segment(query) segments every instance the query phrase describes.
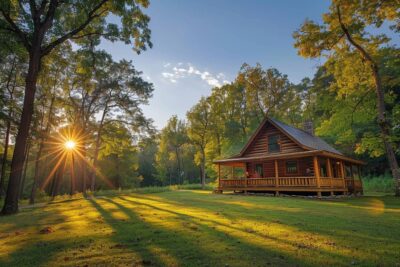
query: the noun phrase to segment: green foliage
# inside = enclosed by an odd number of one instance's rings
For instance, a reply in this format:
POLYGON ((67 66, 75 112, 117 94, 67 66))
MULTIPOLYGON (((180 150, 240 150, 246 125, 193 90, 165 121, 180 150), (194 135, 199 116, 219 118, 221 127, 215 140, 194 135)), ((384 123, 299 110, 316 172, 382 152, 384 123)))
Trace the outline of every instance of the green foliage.
POLYGON ((143 177, 138 176, 137 169, 137 153, 136 147, 132 143, 132 136, 126 127, 122 124, 114 122, 106 125, 103 136, 103 144, 104 148, 100 150, 100 154, 99 156, 100 160, 99 165, 100 165, 101 173, 104 178, 103 182, 105 186, 112 186, 115 188, 125 187, 123 188, 138 187, 143 177))
POLYGON ((394 181, 391 175, 387 173, 386 174, 377 176, 369 175, 362 178, 364 193, 365 191, 368 195, 369 192, 392 193, 394 190, 394 181))
POLYGON ((97 44, 100 42, 100 38, 104 38, 112 41, 122 41, 128 44, 133 44, 133 49, 138 53, 143 50, 152 45, 150 41, 150 30, 148 26, 150 19, 147 15, 143 13, 142 8, 147 8, 150 2, 146 0, 131 1, 119 0, 106 1, 102 0, 90 1, 66 1, 54 2, 42 1, 40 5, 39 3, 26 1, 1 1, 0 6, 3 16, 0 17, 0 31, 7 36, 11 36, 10 44, 15 39, 19 38, 18 42, 28 48, 38 40, 31 40, 34 31, 38 29, 39 25, 47 27, 44 38, 43 44, 40 44, 44 54, 48 53, 56 46, 72 37, 74 41, 81 45, 91 42, 97 44), (110 20, 108 16, 114 16, 119 19, 120 24, 115 23, 110 20), (10 25, 7 18, 13 19, 14 23, 10 25), (83 38, 90 36, 91 40, 83 38))

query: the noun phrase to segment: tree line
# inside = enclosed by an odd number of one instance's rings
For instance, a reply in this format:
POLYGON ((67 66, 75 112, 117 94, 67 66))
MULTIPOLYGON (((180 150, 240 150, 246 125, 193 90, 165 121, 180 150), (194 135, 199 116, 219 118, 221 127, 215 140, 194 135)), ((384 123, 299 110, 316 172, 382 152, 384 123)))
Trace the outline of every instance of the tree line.
POLYGON ((216 173, 211 160, 236 154, 264 117, 268 115, 295 126, 300 126, 304 120, 313 120, 317 134, 347 154, 355 156, 368 162, 367 172, 380 173, 390 170, 396 182, 396 193, 400 195, 399 158, 400 126, 399 49, 390 39, 388 33, 399 33, 399 4, 395 1, 333 1, 321 24, 306 20, 294 34, 294 45, 300 56, 312 58, 325 57, 324 62, 317 70, 313 78, 305 78, 298 84, 292 83, 285 74, 274 68, 265 69, 260 65, 243 64, 233 82, 212 89, 210 95, 202 97, 187 113, 185 118, 171 117, 164 129, 156 132, 151 119, 144 117, 141 107, 148 102, 154 88, 128 60, 115 61, 107 52, 97 48, 102 39, 129 43, 137 54, 152 46, 148 24, 150 19, 143 11, 149 4, 147 0, 130 1, 116 0, 80 1, 70 2, 51 0, 47 1, 3 1, 0 5, 0 89, 1 99, 0 126, 2 155, 1 160, 0 195, 4 200, 3 214, 16 213, 19 198, 29 198, 33 204, 38 194, 54 195, 110 188, 192 183, 215 179, 216 173), (77 144, 73 151, 68 151, 64 145, 71 138, 77 144), (110 16, 121 19, 118 23, 113 23, 110 16), (387 31, 379 32, 383 27, 387 27, 387 31))

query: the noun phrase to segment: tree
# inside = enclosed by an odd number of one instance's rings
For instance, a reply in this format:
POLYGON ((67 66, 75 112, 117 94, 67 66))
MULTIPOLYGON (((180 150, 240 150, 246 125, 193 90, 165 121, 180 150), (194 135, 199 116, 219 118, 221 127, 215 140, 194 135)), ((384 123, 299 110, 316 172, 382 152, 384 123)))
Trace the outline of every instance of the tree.
MULTIPOLYGON (((96 75, 95 80, 97 81, 95 90, 99 96, 96 107, 101 114, 101 118, 97 125, 97 129, 95 147, 93 157, 93 170, 90 181, 92 192, 95 188, 96 168, 103 130, 104 125, 110 123, 117 121, 130 127, 130 129, 136 133, 152 131, 151 121, 145 118, 140 105, 147 104, 153 90, 153 85, 141 78, 141 72, 136 71, 131 62, 123 60, 119 62, 111 62, 105 66, 105 71, 101 74, 96 75)), ((96 73, 100 73, 97 68, 96 73)))
POLYGON ((52 0, 48 1, 2 1, 0 5, 0 33, 11 36, 19 41, 25 48, 29 55, 28 70, 26 77, 23 108, 19 125, 11 167, 10 177, 6 197, 2 211, 4 215, 18 212, 18 196, 26 145, 33 111, 37 80, 41 67, 42 59, 51 53, 53 49, 68 40, 76 40, 88 36, 102 37, 113 41, 120 40, 129 43, 134 39, 134 49, 138 52, 151 45, 150 40, 150 31, 148 27, 149 17, 142 13, 140 6, 147 7, 149 2, 145 0, 138 1, 108 0, 86 1, 82 0, 73 2, 67 1, 52 0), (122 27, 109 22, 106 17, 112 14, 121 18, 122 27))
POLYGON ((150 136, 143 138, 139 141, 138 147, 139 151, 138 160, 138 173, 142 178, 141 186, 153 186, 162 185, 157 178, 156 159, 156 155, 158 147, 156 136, 150 134, 150 136))
POLYGON ((295 42, 295 46, 298 50, 299 54, 305 57, 318 57, 324 54, 329 58, 333 57, 347 51, 352 50, 356 51, 368 67, 370 72, 371 82, 376 94, 377 112, 377 124, 379 125, 382 141, 384 145, 388 161, 396 186, 396 196, 400 196, 400 170, 396 157, 393 143, 390 137, 392 129, 388 116, 385 101, 385 90, 382 85, 381 71, 377 56, 379 48, 388 43, 389 39, 385 34, 373 34, 369 29, 374 27, 379 28, 387 21, 399 21, 399 13, 398 15, 399 3, 395 0, 355 1, 347 1, 333 0, 328 13, 324 14, 323 19, 323 25, 319 25, 312 21, 306 21, 299 30, 294 33, 295 42))
POLYGON ((176 171, 172 173, 177 179, 176 183, 183 183, 183 165, 182 167, 183 162, 181 157, 182 151, 182 146, 189 141, 186 132, 186 127, 184 121, 179 120, 177 116, 172 116, 168 121, 166 126, 162 130, 160 134, 160 148, 159 153, 166 153, 168 156, 168 158, 172 158, 176 163, 176 171))
POLYGON ((60 100, 58 96, 62 95, 62 85, 68 77, 61 75, 64 73, 71 55, 71 48, 64 45, 59 47, 51 57, 47 57, 44 61, 41 74, 38 79, 39 99, 37 103, 35 112, 37 123, 37 127, 35 127, 32 135, 36 133, 37 139, 37 151, 34 163, 34 174, 29 203, 34 204, 37 188, 40 182, 41 168, 41 163, 47 158, 42 156, 45 145, 45 141, 48 139, 50 132, 55 125, 57 110, 60 100))
POLYGON ((5 54, 5 61, 1 64, 0 73, 0 80, 1 98, 0 102, 2 108, 0 112, 0 119, 5 122, 4 147, 2 158, 0 180, 0 199, 5 193, 5 185, 7 164, 9 153, 9 144, 10 139, 13 134, 13 129, 17 122, 15 118, 19 117, 21 111, 20 108, 22 92, 21 91, 21 87, 22 83, 21 78, 22 73, 25 71, 26 65, 23 58, 19 55, 13 53, 11 54, 5 54))
POLYGON ((205 186, 206 178, 206 147, 209 141, 210 119, 210 105, 208 99, 203 97, 187 114, 188 124, 188 135, 191 141, 197 146, 199 150, 199 154, 197 158, 200 166, 201 166, 201 180, 202 188, 206 187, 205 186))
POLYGON ((132 141, 133 139, 130 132, 123 123, 116 122, 105 125, 104 142, 104 146, 99 155, 100 160, 99 165, 103 177, 102 182, 105 187, 118 189, 124 187, 135 187, 139 186, 142 179, 137 173, 138 165, 138 152, 136 146, 133 145, 132 141))

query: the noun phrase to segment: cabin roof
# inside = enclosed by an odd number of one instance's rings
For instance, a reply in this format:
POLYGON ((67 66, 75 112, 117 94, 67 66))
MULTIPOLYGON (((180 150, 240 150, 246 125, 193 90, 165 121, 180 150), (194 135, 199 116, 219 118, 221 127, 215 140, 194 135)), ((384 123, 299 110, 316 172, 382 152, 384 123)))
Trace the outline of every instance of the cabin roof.
POLYGON ((228 158, 214 161, 216 163, 223 163, 237 161, 262 159, 273 158, 279 158, 287 156, 301 155, 305 156, 306 154, 313 153, 323 154, 327 156, 331 156, 347 160, 356 163, 360 164, 364 164, 363 162, 347 157, 320 138, 309 133, 305 131, 286 124, 275 119, 267 116, 254 133, 243 148, 239 154, 228 158), (307 151, 301 152, 297 152, 288 154, 276 153, 272 155, 265 155, 254 157, 244 157, 244 153, 254 140, 267 122, 269 122, 285 134, 296 143, 307 151))
POLYGON ((275 119, 271 118, 268 120, 272 122, 282 130, 288 135, 297 141, 304 146, 313 150, 322 150, 341 155, 343 155, 343 154, 331 146, 319 137, 312 135, 309 133, 305 131, 286 124, 275 119))

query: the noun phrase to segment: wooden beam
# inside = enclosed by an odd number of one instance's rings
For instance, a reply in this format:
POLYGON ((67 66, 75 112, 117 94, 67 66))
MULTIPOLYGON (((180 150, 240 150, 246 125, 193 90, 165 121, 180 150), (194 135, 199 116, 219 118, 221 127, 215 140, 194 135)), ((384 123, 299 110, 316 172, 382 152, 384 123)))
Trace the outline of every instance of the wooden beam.
POLYGON ((218 188, 222 187, 221 186, 220 179, 221 181, 221 167, 219 163, 218 165, 218 188))
POLYGON ((333 189, 333 183, 332 178, 333 180, 332 173, 332 168, 330 158, 327 158, 327 176, 329 177, 330 181, 330 186, 332 190, 331 192, 331 196, 335 195, 334 194, 333 189))
POLYGON ((345 174, 344 165, 343 161, 340 161, 340 175, 343 181, 344 186, 348 191, 347 185, 345 179, 345 174))
POLYGON ((330 158, 327 158, 327 176, 331 178, 333 178, 332 173, 332 167, 330 158))
MULTIPOLYGON (((318 157, 316 156, 313 157, 314 171, 317 183, 317 188, 320 189, 320 173, 318 161, 318 157)), ((318 191, 318 197, 321 197, 321 191, 318 191)))
MULTIPOLYGON (((275 187, 278 188, 279 186, 279 175, 278 162, 275 158, 274 163, 275 179, 275 187)), ((279 194, 279 192, 277 189, 275 193, 278 197, 279 194)))

